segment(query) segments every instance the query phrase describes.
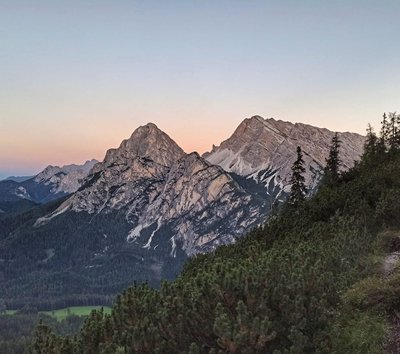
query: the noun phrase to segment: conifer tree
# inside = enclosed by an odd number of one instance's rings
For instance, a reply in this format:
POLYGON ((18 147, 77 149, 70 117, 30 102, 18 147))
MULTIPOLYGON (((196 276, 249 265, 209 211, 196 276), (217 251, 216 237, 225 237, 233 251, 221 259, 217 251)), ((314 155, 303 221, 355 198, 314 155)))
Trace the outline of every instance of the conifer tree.
POLYGON ((297 148, 297 158, 292 167, 292 175, 290 180, 291 188, 289 199, 289 204, 295 205, 303 201, 307 192, 307 189, 305 185, 305 179, 303 175, 305 172, 303 156, 302 151, 300 145, 297 148))
POLYGON ((39 323, 35 331, 33 343, 31 349, 31 354, 49 354, 54 353, 55 340, 54 335, 49 327, 43 323, 42 319, 40 319, 39 323))
POLYGON ((324 180, 326 184, 333 184, 337 182, 339 178, 339 170, 340 164, 339 151, 341 142, 339 139, 337 131, 331 140, 331 144, 328 158, 326 160, 326 165, 324 171, 324 180))
POLYGON ((380 150, 382 151, 386 151, 386 145, 388 144, 389 134, 389 124, 386 113, 384 113, 383 116, 382 122, 381 122, 380 141, 380 150))
POLYGON ((379 150, 383 152, 388 150, 392 152, 400 148, 400 115, 394 112, 388 114, 384 113, 382 122, 381 123, 381 127, 379 145, 379 150))
POLYGON ((368 124, 366 140, 364 146, 364 155, 367 156, 374 156, 378 151, 378 138, 371 125, 372 124, 368 124))
POLYGON ((400 132, 399 128, 400 116, 394 112, 395 113, 389 113, 389 116, 387 125, 388 125, 387 129, 388 141, 389 149, 392 151, 397 150, 400 145, 400 132))

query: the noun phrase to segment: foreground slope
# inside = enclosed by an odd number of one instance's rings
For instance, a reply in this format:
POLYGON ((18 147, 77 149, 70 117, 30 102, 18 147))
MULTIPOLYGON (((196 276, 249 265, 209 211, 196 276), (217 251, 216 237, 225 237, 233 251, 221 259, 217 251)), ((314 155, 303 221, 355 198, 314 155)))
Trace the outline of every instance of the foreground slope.
MULTIPOLYGON (((173 283, 164 283, 159 292, 144 285, 126 290, 117 300, 111 315, 96 311, 84 325, 77 339, 53 337, 39 328, 36 344, 41 351, 51 346, 57 354, 62 348, 77 353, 319 353, 381 353, 385 330, 382 308, 373 311, 367 310, 369 302, 385 298, 375 291, 366 303, 358 293, 349 296, 358 289, 356 283, 372 273, 383 240, 380 232, 386 228, 400 228, 400 153, 398 149, 387 152, 373 148, 357 166, 343 175, 337 183, 326 185, 310 200, 294 208, 286 207, 279 217, 272 219, 263 227, 256 230, 235 244, 218 248, 214 253, 196 256, 187 264, 182 275, 173 283), (349 297, 360 301, 347 302, 349 297)), ((387 289, 390 296, 398 293, 398 286, 387 289)), ((391 304, 398 307, 398 301, 391 304)))

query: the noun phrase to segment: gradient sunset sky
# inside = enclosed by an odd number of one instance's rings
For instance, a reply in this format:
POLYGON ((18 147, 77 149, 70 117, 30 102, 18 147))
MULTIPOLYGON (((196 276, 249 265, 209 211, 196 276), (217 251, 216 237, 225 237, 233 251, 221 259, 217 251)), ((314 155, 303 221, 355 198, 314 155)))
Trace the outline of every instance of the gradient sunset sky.
POLYGON ((35 174, 49 164, 81 163, 90 158, 103 159, 106 149, 117 146, 139 126, 151 121, 155 123, 188 152, 195 150, 203 152, 227 138, 244 118, 254 115, 310 124, 340 131, 364 132, 369 121, 377 128, 383 111, 400 110, 400 0, 384 0, 334 1, 180 0, 40 1, 0 0, 0 176, 35 174))

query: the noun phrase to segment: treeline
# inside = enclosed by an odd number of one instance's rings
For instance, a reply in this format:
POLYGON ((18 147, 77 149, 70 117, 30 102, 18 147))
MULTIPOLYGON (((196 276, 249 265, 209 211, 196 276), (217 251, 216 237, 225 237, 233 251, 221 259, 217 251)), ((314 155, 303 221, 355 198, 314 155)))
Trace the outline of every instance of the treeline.
MULTIPOLYGON (((130 288, 118 296, 111 315, 95 310, 87 319, 77 337, 55 335, 43 322, 36 329, 32 353, 191 353, 342 353, 380 353, 386 331, 384 314, 381 310, 367 311, 364 303, 360 305, 346 300, 359 282, 376 272, 376 258, 384 252, 382 230, 400 228, 400 120, 398 114, 385 115, 380 136, 369 130, 364 153, 361 160, 348 172, 340 173, 340 142, 332 142, 331 152, 336 149, 337 154, 330 155, 326 169, 329 173, 315 196, 310 199, 303 198, 306 192, 300 183, 291 193, 297 193, 278 215, 233 245, 220 247, 212 254, 198 255, 187 263, 182 274, 175 282, 164 282, 158 291, 144 284, 130 288)), ((297 156, 298 165, 292 171, 302 175, 301 148, 297 156)), ((400 281, 391 289, 393 298, 400 297, 400 281)))

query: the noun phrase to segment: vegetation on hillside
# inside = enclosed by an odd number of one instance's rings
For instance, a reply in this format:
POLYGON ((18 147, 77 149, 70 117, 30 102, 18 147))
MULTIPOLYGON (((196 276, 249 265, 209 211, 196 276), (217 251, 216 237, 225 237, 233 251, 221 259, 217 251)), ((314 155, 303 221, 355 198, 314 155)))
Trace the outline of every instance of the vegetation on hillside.
POLYGON ((34 330, 39 320, 40 320, 55 331, 55 333, 62 335, 71 335, 77 332, 84 322, 84 318, 72 313, 64 318, 59 320, 52 315, 46 315, 25 307, 24 310, 17 311, 12 313, 0 313, 0 353, 9 354, 24 354, 28 353, 32 340, 34 330))
POLYGON ((369 130, 363 158, 350 171, 336 174, 338 165, 331 164, 334 172, 311 199, 299 200, 284 207, 280 214, 233 245, 220 247, 214 253, 196 256, 187 263, 182 274, 175 282, 164 282, 158 291, 144 284, 129 288, 118 297, 110 315, 100 311, 93 311, 76 337, 56 336, 43 324, 38 325, 31 353, 275 353, 381 353, 387 330, 386 315, 400 307, 400 276, 394 274, 383 280, 376 276, 382 257, 397 237, 395 230, 400 228, 400 118, 395 113, 385 117, 380 138, 369 130))

